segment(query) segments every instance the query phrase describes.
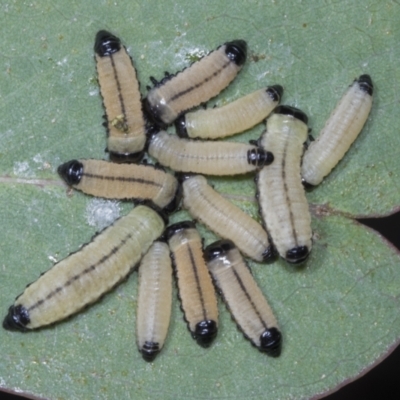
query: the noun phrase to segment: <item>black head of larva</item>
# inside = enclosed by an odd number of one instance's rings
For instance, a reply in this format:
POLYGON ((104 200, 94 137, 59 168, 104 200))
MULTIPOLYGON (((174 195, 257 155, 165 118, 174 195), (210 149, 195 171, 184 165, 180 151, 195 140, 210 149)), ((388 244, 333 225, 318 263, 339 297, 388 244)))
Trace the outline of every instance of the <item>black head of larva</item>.
POLYGON ((247 43, 243 40, 233 40, 235 41, 225 43, 226 48, 225 52, 229 59, 239 66, 243 65, 245 63, 247 56, 247 43))
POLYGON ((185 115, 181 115, 175 122, 175 124, 177 135, 182 138, 188 138, 188 135, 186 127, 186 120, 185 115))
POLYGON ((149 362, 153 361, 160 351, 159 344, 160 343, 146 341, 145 342, 141 350, 141 353, 144 360, 149 362))
POLYGON ((269 165, 274 161, 274 157, 272 153, 262 148, 255 148, 257 149, 252 149, 248 151, 247 156, 248 163, 255 166, 259 167, 263 167, 264 166, 269 165))
POLYGON ((271 245, 267 247, 262 254, 263 262, 271 260, 275 255, 275 251, 273 247, 271 245))
POLYGON ((283 94, 283 87, 280 85, 274 85, 267 88, 266 91, 274 102, 280 102, 281 99, 283 94))
POLYGON ((83 173, 83 165, 80 161, 76 160, 71 160, 59 166, 57 170, 61 178, 65 180, 66 183, 71 186, 73 185, 77 185, 81 181, 83 173))
POLYGON ((168 240, 173 236, 180 231, 187 229, 195 229, 195 223, 192 221, 188 220, 186 221, 182 221, 169 226, 166 230, 165 232, 165 236, 168 240))
POLYGON ((120 39, 115 36, 109 32, 104 30, 100 30, 96 35, 94 49, 97 54, 101 57, 105 57, 117 52, 121 49, 121 44, 120 39))
POLYGON ((306 114, 302 111, 301 110, 291 106, 285 105, 281 105, 277 107, 276 107, 274 111, 275 114, 281 114, 288 115, 300 120, 301 121, 305 124, 307 125, 308 121, 308 118, 306 114))
POLYGON ((309 255, 309 250, 307 246, 298 246, 287 251, 285 259, 290 263, 295 264, 299 264, 305 261, 309 255))
POLYGON ((3 328, 7 330, 13 330, 24 331, 28 330, 26 327, 30 322, 29 314, 26 308, 21 305, 16 306, 12 305, 9 309, 8 313, 3 322, 3 328))
POLYGON ((363 74, 365 75, 361 75, 357 80, 360 89, 372 96, 373 92, 373 84, 371 78, 368 74, 363 74))
POLYGON ((281 355, 282 336, 280 332, 277 328, 273 327, 264 331, 260 337, 260 351, 264 352, 270 356, 277 357, 281 355))
POLYGON ((204 257, 206 261, 211 261, 219 257, 220 257, 224 256, 227 252, 235 248, 235 247, 234 243, 230 240, 220 240, 211 244, 205 248, 204 253, 204 257))
POLYGON ((111 152, 109 153, 110 161, 117 163, 136 163, 140 162, 144 155, 144 150, 134 153, 123 153, 111 152))
POLYGON ((216 322, 212 320, 205 320, 200 322, 196 325, 195 330, 193 334, 194 339, 196 340, 198 344, 204 347, 208 347, 217 335, 218 329, 216 322))

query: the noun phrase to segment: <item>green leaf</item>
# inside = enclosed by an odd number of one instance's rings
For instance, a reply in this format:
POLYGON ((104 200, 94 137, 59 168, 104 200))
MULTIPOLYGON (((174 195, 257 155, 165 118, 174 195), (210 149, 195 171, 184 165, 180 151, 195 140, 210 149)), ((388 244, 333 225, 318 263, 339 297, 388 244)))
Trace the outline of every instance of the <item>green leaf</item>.
MULTIPOLYGON (((143 95, 150 75, 160 78, 165 70, 174 72, 186 66, 188 61, 228 40, 243 38, 249 43, 249 61, 233 84, 210 103, 226 102, 266 85, 281 83, 285 89, 283 102, 301 108, 307 113, 315 136, 352 80, 364 72, 370 74, 376 87, 373 109, 365 128, 346 156, 321 185, 308 194, 313 214, 314 248, 309 261, 298 271, 277 260, 272 265, 250 264, 256 278, 275 311, 283 333, 284 345, 280 359, 270 359, 253 348, 236 328, 222 303, 220 332, 212 348, 202 349, 192 340, 183 321, 178 301, 174 302, 171 326, 165 347, 153 364, 143 362, 135 344, 136 273, 91 308, 56 326, 25 334, 0 330, 0 388, 53 399, 90 398, 178 399, 199 398, 307 398, 328 393, 376 363, 400 341, 399 301, 400 287, 399 253, 379 235, 355 222, 355 217, 387 215, 400 205, 400 169, 396 152, 400 144, 397 125, 400 72, 400 7, 395 1, 285 2, 236 1, 231 3, 174 1, 60 2, 41 0, 34 2, 11 1, 1 4, 0 21, 2 28, 0 86, 0 211, 1 221, 0 304, 3 316, 20 291, 54 263, 89 241, 96 229, 89 216, 95 200, 78 193, 69 194, 55 172, 58 164, 73 158, 104 158, 105 134, 102 124, 102 111, 93 58, 94 36, 99 29, 108 29, 123 39, 135 61, 143 95)), ((212 184, 241 207, 257 218, 252 176, 211 180, 212 184)), ((256 139, 264 127, 260 126, 231 140, 256 139)), ((201 226, 200 230, 208 244, 214 237, 201 226)), ((121 204, 121 215, 132 206, 121 204)), ((187 217, 181 211, 171 221, 187 217)), ((119 205, 104 205, 118 212, 119 205)))

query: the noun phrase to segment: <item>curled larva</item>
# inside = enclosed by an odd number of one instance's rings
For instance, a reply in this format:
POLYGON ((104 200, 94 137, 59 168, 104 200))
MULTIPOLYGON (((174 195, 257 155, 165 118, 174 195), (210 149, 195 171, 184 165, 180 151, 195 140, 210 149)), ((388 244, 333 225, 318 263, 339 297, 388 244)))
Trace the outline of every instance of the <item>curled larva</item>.
POLYGON ((282 337, 275 317, 267 301, 253 277, 247 265, 243 259, 239 251, 229 239, 215 242, 207 247, 204 252, 208 267, 212 275, 213 279, 237 325, 244 334, 252 343, 256 347, 261 351, 273 357, 277 357, 281 354, 282 337))
POLYGON ((202 141, 178 138, 176 135, 171 135, 164 131, 160 132, 152 136, 149 143, 148 152, 153 157, 162 165, 170 168, 176 171, 198 173, 208 175, 232 175, 243 174, 254 171, 265 165, 270 164, 273 160, 273 154, 266 150, 253 145, 242 143, 222 141, 202 141))
POLYGON ((279 85, 264 88, 256 91, 222 107, 207 109, 202 109, 184 114, 175 121, 177 132, 180 137, 208 139, 217 139, 233 135, 242 132, 251 128, 266 118, 279 103, 283 93, 283 88, 279 85))
POLYGON ((119 219, 110 226, 94 237, 92 241, 59 262, 39 277, 39 279, 27 286, 24 292, 16 298, 15 303, 11 306, 3 324, 4 329, 25 331, 42 327, 64 319, 78 312, 88 305, 96 301, 103 295, 128 276, 154 241, 162 234, 165 226, 163 218, 154 210, 142 205, 135 208, 126 216, 119 219))
POLYGON ((99 197, 111 199, 127 199, 150 200, 156 205, 169 211, 174 211, 180 202, 181 192, 181 188, 176 178, 172 175, 162 170, 150 165, 124 164, 113 163, 102 160, 88 159, 68 161, 58 167, 58 172, 68 185, 87 194, 99 197))
POLYGON ((344 156, 361 131, 367 119, 372 106, 373 84, 369 75, 361 75, 348 89, 330 116, 316 140, 311 143, 305 153, 303 159, 301 172, 304 182, 309 185, 318 185, 331 171, 344 156))
POLYGON ((170 321, 172 301, 172 268, 169 248, 167 244, 161 241, 155 241, 141 261, 138 272, 139 278, 139 282, 136 331, 137 333, 137 343, 139 350, 146 361, 152 361, 162 349, 167 335, 170 321))
POLYGON ((142 158, 146 139, 146 123, 142 110, 141 96, 134 66, 131 59, 124 46, 122 46, 119 38, 106 31, 100 30, 96 36, 94 50, 99 83, 105 111, 106 122, 104 124, 108 131, 107 148, 113 161, 124 162, 137 162, 142 158))
POLYGON ((195 227, 194 223, 190 221, 185 221, 169 226, 166 231, 166 234, 171 252, 176 275, 179 294, 182 309, 190 331, 194 339, 202 346, 208 346, 217 335, 218 327, 218 312, 216 294, 204 259, 201 238, 195 227))
POLYGON ((260 224, 239 208, 223 197, 211 187, 203 176, 199 175, 192 176, 188 175, 182 184, 183 192, 183 207, 187 209, 193 218, 204 224, 215 233, 222 238, 229 239, 233 241, 243 254, 259 262, 267 260, 273 255, 272 247, 269 241, 267 233, 260 224))
POLYGON ((261 169, 256 178, 260 210, 266 228, 272 239, 273 243, 281 256, 291 263, 300 263, 308 257, 312 244, 311 220, 308 203, 305 194, 300 175, 300 164, 305 142, 308 136, 307 117, 303 112, 295 108, 287 106, 278 106, 268 119, 266 125, 266 130, 260 138, 260 145, 274 153, 274 162, 270 165, 261 169))
POLYGON ((247 54, 247 45, 245 41, 241 40, 236 40, 225 44, 182 71, 174 75, 167 75, 161 82, 157 82, 152 78, 155 87, 150 90, 144 101, 144 105, 145 109, 151 118, 161 126, 171 124, 176 118, 187 110, 206 102, 224 89, 236 76, 241 69, 246 60, 247 54))

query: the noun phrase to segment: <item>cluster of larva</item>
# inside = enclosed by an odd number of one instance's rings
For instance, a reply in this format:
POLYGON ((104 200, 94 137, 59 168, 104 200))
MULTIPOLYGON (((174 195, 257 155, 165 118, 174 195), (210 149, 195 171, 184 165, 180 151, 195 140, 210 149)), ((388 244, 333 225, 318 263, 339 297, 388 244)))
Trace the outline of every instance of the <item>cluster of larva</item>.
POLYGON ((311 219, 303 185, 318 185, 344 155, 363 127, 371 108, 373 87, 369 75, 362 75, 354 81, 331 115, 321 133, 303 154, 308 136, 307 116, 299 109, 279 104, 284 90, 279 84, 258 90, 223 107, 191 112, 187 111, 206 102, 224 89, 237 75, 246 60, 247 46, 245 41, 237 40, 226 43, 186 69, 174 75, 167 74, 159 83, 152 77, 153 84, 143 102, 132 60, 118 38, 106 31, 99 31, 95 43, 95 57, 103 104, 106 112, 107 146, 111 161, 85 159, 68 161, 59 167, 58 172, 68 185, 89 195, 112 199, 127 199, 142 203, 93 238, 91 242, 59 262, 32 284, 16 299, 3 323, 4 328, 25 331, 39 328, 67 318, 95 301, 129 275, 140 263, 137 320, 137 344, 145 360, 153 360, 163 346, 168 332, 172 300, 172 272, 175 272, 182 309, 190 332, 199 344, 208 347, 218 332, 218 308, 215 288, 220 293, 239 328, 255 347, 273 357, 280 356, 282 339, 276 318, 241 254, 258 262, 270 260, 276 252, 289 263, 302 263, 309 255, 312 244, 311 219), (256 172, 257 194, 264 227, 226 199, 209 185, 204 175, 235 175, 256 172), (176 210, 182 202, 183 208, 222 239, 203 249, 202 240, 193 221, 184 221, 168 226, 167 214, 176 210), (247 144, 214 140, 243 132, 268 118, 265 131, 258 141, 247 144), (164 167, 138 163, 146 151, 164 167), (178 136, 170 134, 163 130, 174 122, 178 136), (164 166, 180 173, 177 177, 165 171, 164 166))

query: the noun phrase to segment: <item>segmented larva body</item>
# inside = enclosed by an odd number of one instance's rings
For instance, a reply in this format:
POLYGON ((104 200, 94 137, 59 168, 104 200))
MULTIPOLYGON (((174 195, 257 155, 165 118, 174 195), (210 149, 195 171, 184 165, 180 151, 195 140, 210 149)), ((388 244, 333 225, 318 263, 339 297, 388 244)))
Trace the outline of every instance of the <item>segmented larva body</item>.
POLYGON ((102 30, 97 33, 94 47, 96 64, 101 94, 106 115, 106 125, 108 132, 108 141, 107 148, 110 153, 110 159, 121 162, 139 161, 144 154, 143 150, 146 142, 146 123, 142 110, 141 96, 134 66, 130 57, 125 48, 117 37, 106 31, 102 30))
POLYGON ((222 91, 236 76, 241 69, 246 60, 247 54, 247 45, 245 41, 241 40, 236 40, 231 42, 228 42, 182 71, 174 75, 169 75, 158 83, 152 77, 152 81, 156 84, 154 88, 150 90, 144 102, 144 107, 153 120, 162 126, 170 124, 180 115, 186 111, 207 101, 222 91))
POLYGON ((196 111, 187 113, 179 118, 175 123, 179 137, 191 138, 212 139, 224 138, 247 130, 259 123, 268 116, 279 103, 283 93, 283 88, 279 85, 275 85, 267 88, 263 88, 241 98, 222 107, 196 111))
POLYGON ((300 164, 304 146, 308 134, 307 117, 302 111, 288 106, 278 106, 267 121, 266 130, 261 137, 260 141, 262 148, 267 148, 273 152, 275 159, 271 165, 260 170, 256 178, 261 215, 272 240, 280 255, 290 263, 300 263, 307 258, 312 246, 311 220, 308 203, 306 198, 300 175, 300 164))
POLYGON ((218 142, 202 141, 186 139, 181 139, 175 135, 171 135, 164 131, 161 131, 152 137, 149 144, 148 153, 158 161, 162 165, 168 167, 176 171, 197 173, 209 175, 217 175, 221 176, 243 174, 254 171, 259 168, 272 162, 273 156, 270 152, 253 145, 242 143, 222 141, 218 142))
POLYGON ((166 231, 166 234, 171 252, 176 274, 180 300, 182 309, 190 331, 193 337, 201 346, 208 346, 217 334, 218 328, 218 312, 216 294, 203 255, 202 243, 201 238, 195 227, 194 223, 189 220, 169 226, 166 231))
POLYGON ((156 205, 161 208, 167 208, 168 212, 174 210, 179 203, 181 194, 179 184, 176 178, 172 175, 162 170, 149 165, 125 164, 121 164, 109 162, 102 160, 89 159, 83 160, 72 160, 59 166, 58 172, 68 185, 87 194, 98 197, 113 199, 127 199, 150 200, 156 205))
POLYGON ((3 323, 4 328, 24 331, 42 327, 64 319, 78 312, 86 306, 94 302, 128 276, 154 241, 161 235, 164 229, 164 221, 158 213, 146 206, 138 206, 127 215, 119 219, 99 234, 89 243, 76 252, 57 263, 37 280, 26 287, 25 291, 17 297, 3 323))
POLYGON ((172 268, 169 248, 167 244, 160 241, 155 241, 142 260, 139 269, 139 285, 136 329, 137 335, 137 342, 139 350, 146 361, 152 361, 161 350, 164 344, 168 331, 170 321, 172 301, 172 268))
POLYGON ((187 209, 193 218, 204 224, 215 233, 222 238, 229 239, 233 241, 243 254, 259 262, 265 261, 271 257, 273 253, 267 234, 263 227, 246 213, 224 198, 209 185, 203 176, 197 175, 195 176, 190 176, 182 183, 183 191, 183 207, 187 209))
POLYGON ((330 116, 316 140, 311 143, 304 155, 302 165, 302 175, 304 182, 310 185, 318 185, 331 171, 344 156, 361 131, 368 117, 372 106, 373 84, 369 75, 361 75, 348 89, 330 116))
POLYGON ((267 301, 253 277, 247 265, 238 250, 232 242, 228 240, 222 240, 209 245, 205 250, 205 256, 208 267, 212 275, 213 279, 239 328, 255 347, 273 357, 278 357, 281 352, 282 337, 275 317, 272 310, 267 301))

